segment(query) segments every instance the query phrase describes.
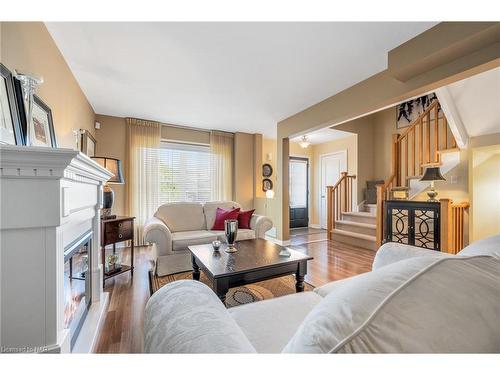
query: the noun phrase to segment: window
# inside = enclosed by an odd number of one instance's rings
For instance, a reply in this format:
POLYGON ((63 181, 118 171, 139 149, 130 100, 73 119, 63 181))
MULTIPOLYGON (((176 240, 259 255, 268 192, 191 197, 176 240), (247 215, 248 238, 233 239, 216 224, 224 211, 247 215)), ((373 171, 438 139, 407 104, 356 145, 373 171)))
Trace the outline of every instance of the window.
POLYGON ((304 159, 290 159, 289 170, 289 204, 291 208, 302 207, 307 207, 308 187, 308 170, 307 172, 308 165, 308 161, 304 159))
POLYGON ((211 183, 210 179, 211 163, 211 156, 209 146, 197 145, 169 143, 163 142, 160 149, 160 156, 159 158, 160 170, 159 178, 160 188, 159 196, 160 204, 185 201, 198 202, 202 203, 210 200, 211 196, 211 183))

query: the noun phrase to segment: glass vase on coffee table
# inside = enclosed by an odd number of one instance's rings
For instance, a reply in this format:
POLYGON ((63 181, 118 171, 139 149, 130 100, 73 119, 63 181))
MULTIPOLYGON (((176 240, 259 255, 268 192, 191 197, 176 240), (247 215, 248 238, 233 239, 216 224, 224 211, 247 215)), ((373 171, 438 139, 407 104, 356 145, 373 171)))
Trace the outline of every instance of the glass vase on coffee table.
POLYGON ((237 251, 237 249, 234 244, 236 240, 238 228, 238 220, 233 219, 229 219, 224 222, 226 240, 228 245, 225 251, 229 253, 233 253, 237 251))

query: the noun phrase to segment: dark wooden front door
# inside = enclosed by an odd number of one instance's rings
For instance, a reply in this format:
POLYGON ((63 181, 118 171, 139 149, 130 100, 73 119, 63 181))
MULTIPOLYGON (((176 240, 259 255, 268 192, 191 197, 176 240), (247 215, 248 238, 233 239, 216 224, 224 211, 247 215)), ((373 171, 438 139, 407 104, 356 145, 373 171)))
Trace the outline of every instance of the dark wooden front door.
POLYGON ((308 216, 308 197, 309 193, 308 186, 308 178, 309 164, 307 158, 290 157, 289 183, 290 197, 290 228, 307 227, 309 219, 308 216))

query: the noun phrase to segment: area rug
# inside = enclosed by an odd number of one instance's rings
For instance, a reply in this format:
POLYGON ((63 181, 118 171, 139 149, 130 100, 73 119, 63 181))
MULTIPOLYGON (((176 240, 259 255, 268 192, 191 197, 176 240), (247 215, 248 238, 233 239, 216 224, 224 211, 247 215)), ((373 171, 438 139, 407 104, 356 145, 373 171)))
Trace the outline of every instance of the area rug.
MULTIPOLYGON (((289 294, 296 293, 295 288, 295 276, 289 275, 239 287, 231 288, 226 295, 226 307, 232 307, 244 304, 273 298, 289 294)), ((174 281, 181 280, 192 279, 192 272, 185 272, 172 275, 168 275, 160 277, 155 275, 152 269, 149 273, 150 281, 150 288, 152 294, 165 285, 174 281)), ((210 286, 209 280, 202 271, 200 277, 200 281, 210 286)), ((304 282, 304 291, 310 291, 314 289, 313 285, 304 282)))

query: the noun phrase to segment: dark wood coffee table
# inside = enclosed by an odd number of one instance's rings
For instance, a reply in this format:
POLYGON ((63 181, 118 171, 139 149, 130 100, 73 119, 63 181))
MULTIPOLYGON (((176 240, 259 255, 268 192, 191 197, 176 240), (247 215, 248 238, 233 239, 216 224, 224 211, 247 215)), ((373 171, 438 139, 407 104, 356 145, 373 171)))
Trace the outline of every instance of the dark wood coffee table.
POLYGON ((200 280, 200 267, 210 280, 214 291, 224 303, 229 288, 235 287, 282 276, 295 274, 296 280, 296 291, 301 293, 304 289, 304 277, 307 272, 307 262, 313 258, 297 251, 290 250, 291 257, 284 257, 279 255, 283 247, 263 239, 252 239, 237 242, 238 251, 234 253, 228 253, 224 251, 227 245, 223 243, 219 251, 215 252, 211 244, 188 246, 192 255, 193 273, 193 280, 200 280))

